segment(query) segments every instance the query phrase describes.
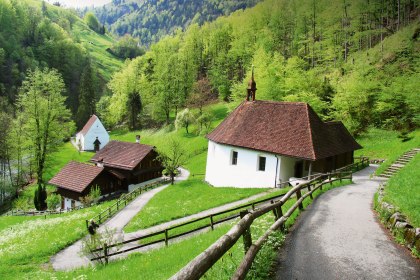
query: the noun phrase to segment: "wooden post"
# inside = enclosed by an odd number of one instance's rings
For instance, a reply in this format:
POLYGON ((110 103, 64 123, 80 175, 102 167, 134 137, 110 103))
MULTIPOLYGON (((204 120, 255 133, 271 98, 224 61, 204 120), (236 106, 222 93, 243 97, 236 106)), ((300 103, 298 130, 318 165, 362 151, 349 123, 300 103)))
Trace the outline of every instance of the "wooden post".
POLYGON ((100 212, 98 219, 98 223, 101 224, 101 214, 100 212))
POLYGON ((210 221, 211 229, 214 230, 213 216, 211 214, 210 216, 210 221))
POLYGON ((340 171, 339 175, 340 183, 342 182, 342 173, 340 171))
POLYGON ((117 212, 119 209, 119 200, 117 200, 117 212))
MULTIPOLYGON (((278 218, 277 214, 276 209, 273 209, 272 211, 274 215, 274 219, 275 217, 274 221, 276 221, 278 218)), ((272 200, 269 202, 272 204, 274 204, 274 201, 272 200)))
POLYGON ((106 244, 105 242, 103 247, 104 253, 105 263, 108 264, 108 249, 107 242, 106 244))
MULTIPOLYGON (((282 207, 280 206, 278 206, 277 210, 277 214, 279 219, 283 216, 282 207)), ((285 223, 283 223, 280 227, 280 231, 283 232, 285 232, 285 223)))
MULTIPOLYGON (((301 197, 301 189, 298 189, 296 192, 297 199, 298 201, 301 197)), ((299 203, 299 210, 303 210, 303 204, 301 203, 299 203)))
POLYGON ((330 183, 330 186, 332 186, 331 175, 331 173, 328 174, 328 179, 330 183))
MULTIPOLYGON (((309 183, 308 187, 308 191, 311 192, 311 185, 309 183)), ((309 194, 311 195, 309 195, 312 200, 313 198, 313 197, 312 193, 309 194)))
MULTIPOLYGON (((252 240, 250 228, 249 226, 244 232, 243 234, 243 238, 244 250, 245 254, 251 246, 252 244, 252 240)), ((240 212, 240 217, 241 219, 246 215, 248 214, 248 211, 246 210, 240 212)))
POLYGON ((169 230, 165 229, 165 245, 168 246, 168 231, 169 230))
POLYGON ((111 217, 111 207, 107 209, 110 211, 108 211, 109 213, 109 217, 111 217))
POLYGON ((312 161, 310 161, 309 164, 308 176, 308 180, 311 180, 312 168, 312 161))

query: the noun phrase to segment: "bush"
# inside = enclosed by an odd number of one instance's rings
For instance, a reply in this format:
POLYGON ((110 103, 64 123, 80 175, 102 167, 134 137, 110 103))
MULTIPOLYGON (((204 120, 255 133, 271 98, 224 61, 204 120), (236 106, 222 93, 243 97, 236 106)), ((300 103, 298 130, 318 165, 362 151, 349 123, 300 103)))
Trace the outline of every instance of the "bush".
POLYGON ((101 192, 99 186, 95 185, 97 186, 92 187, 89 194, 84 197, 80 198, 81 203, 86 207, 90 206, 98 201, 99 197, 101 196, 101 192))
POLYGON ((53 193, 49 195, 46 202, 47 202, 47 206, 49 210, 53 210, 57 208, 60 204, 61 200, 61 196, 57 194, 53 193))
POLYGON ((187 133, 189 133, 188 129, 189 125, 193 122, 193 116, 189 110, 190 109, 184 109, 184 110, 178 113, 175 122, 175 126, 177 130, 183 127, 185 128, 187 133))

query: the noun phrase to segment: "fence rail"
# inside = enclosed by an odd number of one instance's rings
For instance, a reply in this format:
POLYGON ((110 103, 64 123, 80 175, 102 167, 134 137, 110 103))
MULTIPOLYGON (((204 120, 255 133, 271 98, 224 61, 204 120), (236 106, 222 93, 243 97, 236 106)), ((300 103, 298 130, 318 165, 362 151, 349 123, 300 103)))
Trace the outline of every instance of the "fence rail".
POLYGON ((4 214, 2 215, 5 216, 37 216, 54 215, 58 215, 86 208, 88 207, 80 206, 76 206, 78 207, 70 208, 67 210, 59 209, 61 210, 51 210, 39 211, 35 210, 31 211, 17 210, 10 210, 4 214))
MULTIPOLYGON (((101 224, 105 221, 113 216, 122 209, 139 195, 144 192, 148 191, 157 187, 165 183, 171 182, 169 178, 163 178, 163 179, 147 184, 136 189, 126 194, 124 194, 113 204, 97 215, 91 218, 91 220, 94 220, 97 224, 101 224)), ((86 220, 86 228, 89 224, 89 220, 86 220)))
MULTIPOLYGON (((355 168, 361 169, 369 164, 369 160, 365 158, 361 158, 359 162, 348 166, 344 169, 331 173, 314 175, 312 180, 292 188, 289 192, 268 198, 245 204, 222 211, 213 214, 198 218, 151 233, 146 235, 123 241, 123 242, 107 245, 92 251, 93 252, 104 252, 103 255, 98 256, 91 259, 92 261, 104 258, 106 261, 109 257, 121 254, 155 244, 163 242, 168 245, 169 240, 173 239, 202 230, 209 227, 213 230, 215 225, 223 223, 239 217, 243 218, 240 212, 246 211, 252 213, 260 213, 264 214, 275 209, 275 215, 280 218, 282 211, 278 204, 280 201, 286 201, 293 195, 295 195, 299 201, 303 201, 308 196, 312 197, 313 192, 326 184, 332 184, 335 180, 352 179, 352 173, 355 168), (147 243, 121 250, 110 254, 107 249, 134 242, 136 242, 160 235, 162 237, 147 243), (207 220, 208 223, 198 226, 193 229, 170 235, 170 232, 177 228, 207 220), (306 189, 307 191, 302 197, 302 190, 306 189), (263 211, 269 206, 269 210, 263 211)), ((303 203, 299 202, 299 208, 303 209, 303 203)), ((199 279, 197 278, 189 278, 192 279, 199 279)), ((282 202, 280 206, 284 203, 282 202)))

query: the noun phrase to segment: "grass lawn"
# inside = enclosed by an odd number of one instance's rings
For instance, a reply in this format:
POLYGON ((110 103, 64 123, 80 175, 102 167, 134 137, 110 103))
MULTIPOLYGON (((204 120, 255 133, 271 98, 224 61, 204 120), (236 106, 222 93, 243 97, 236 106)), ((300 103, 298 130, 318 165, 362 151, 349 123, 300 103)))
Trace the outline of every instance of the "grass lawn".
POLYGON ((420 129, 410 133, 410 140, 403 143, 399 137, 398 139, 399 132, 371 128, 367 133, 357 138, 358 143, 362 145, 363 149, 355 151, 355 156, 366 156, 373 158, 386 159, 386 161, 377 169, 376 173, 379 174, 381 173, 389 166, 401 155, 405 152, 415 147, 420 147, 420 129))
POLYGON ((108 206, 113 202, 108 202, 100 205, 69 213, 60 215, 55 215, 36 217, 0 217, 0 258, 1 262, 0 269, 0 279, 34 279, 33 274, 40 271, 49 269, 47 264, 51 256, 73 243, 82 237, 87 234, 85 220, 97 214, 108 206))
POLYGON ((420 227, 420 154, 417 154, 415 158, 396 174, 390 178, 385 188, 385 193, 384 200, 396 206, 400 211, 406 215, 411 224, 415 227, 420 227))
POLYGON ((124 229, 127 232, 132 232, 165 222, 180 218, 231 202, 232 202, 263 192, 268 189, 249 189, 227 188, 218 188, 212 187, 201 180, 197 179, 191 179, 171 186, 155 195, 149 202, 130 222, 124 229))

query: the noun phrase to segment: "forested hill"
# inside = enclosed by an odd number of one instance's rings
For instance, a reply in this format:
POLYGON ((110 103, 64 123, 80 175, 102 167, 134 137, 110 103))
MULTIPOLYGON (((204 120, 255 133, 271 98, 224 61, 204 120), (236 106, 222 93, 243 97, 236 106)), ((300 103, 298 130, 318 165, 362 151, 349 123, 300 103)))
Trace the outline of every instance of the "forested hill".
POLYGON ((103 101, 101 105, 109 104, 106 111, 102 111, 103 117, 110 125, 147 117, 159 121, 169 122, 170 116, 181 108, 197 105, 197 100, 207 99, 208 87, 220 100, 231 101, 234 105, 244 100, 246 84, 250 79, 251 65, 255 65, 255 77, 257 84, 257 99, 268 100, 307 101, 326 120, 341 119, 353 134, 360 134, 370 126, 402 130, 416 129, 420 124, 419 86, 420 76, 420 51, 419 0, 355 0, 351 1, 309 0, 266 0, 249 9, 235 12, 231 15, 200 26, 193 24, 185 32, 166 37, 152 46, 146 54, 134 60, 118 73, 110 83, 113 94, 111 98, 103 101), (143 107, 138 106, 141 98, 143 107))
POLYGON ((93 10, 101 23, 106 25, 109 30, 121 36, 126 34, 130 34, 134 37, 139 38, 142 44, 147 46, 154 42, 158 41, 163 36, 167 34, 172 34, 177 28, 184 28, 192 23, 196 23, 200 24, 211 21, 222 15, 228 15, 237 10, 253 6, 261 0, 202 0, 198 1, 194 0, 113 0, 111 3, 93 10))
MULTIPOLYGON (((67 106, 72 110, 73 116, 78 113, 80 94, 83 86, 81 82, 84 76, 85 86, 95 89, 97 95, 101 94, 101 89, 110 78, 112 73, 120 68, 124 63, 105 50, 114 44, 114 40, 106 35, 100 35, 89 28, 74 12, 39 1, 31 0, 0 0, 0 111, 13 114, 19 88, 26 76, 28 70, 47 67, 57 69, 64 81, 66 86, 67 106), (91 85, 87 85, 87 81, 91 81, 91 85)), ((89 116, 89 112, 85 112, 83 119, 89 116)))

